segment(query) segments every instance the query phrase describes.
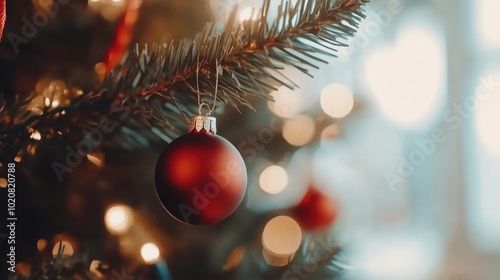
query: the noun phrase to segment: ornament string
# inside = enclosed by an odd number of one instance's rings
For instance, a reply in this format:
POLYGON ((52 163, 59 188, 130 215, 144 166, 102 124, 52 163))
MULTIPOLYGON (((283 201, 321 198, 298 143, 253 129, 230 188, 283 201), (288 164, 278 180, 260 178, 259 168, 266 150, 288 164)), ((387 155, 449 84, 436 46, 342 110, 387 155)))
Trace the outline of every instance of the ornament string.
POLYGON ((196 90, 197 94, 198 110, 198 115, 201 115, 201 109, 203 105, 201 102, 201 100, 199 88, 199 63, 200 65, 199 58, 199 51, 197 56, 196 75, 196 90))
POLYGON ((216 75, 215 88, 214 99, 211 110, 209 111, 209 115, 215 110, 217 99, 218 88, 219 80, 219 65, 220 67, 218 60, 216 60, 216 75))
POLYGON ((215 86, 214 93, 214 98, 213 102, 212 107, 207 103, 201 100, 201 94, 199 88, 199 73, 200 69, 199 52, 197 57, 196 74, 196 89, 198 105, 198 115, 202 115, 201 111, 202 111, 203 106, 206 106, 208 110, 207 116, 211 115, 211 113, 215 110, 216 106, 218 90, 219 80, 219 62, 216 58, 215 86))

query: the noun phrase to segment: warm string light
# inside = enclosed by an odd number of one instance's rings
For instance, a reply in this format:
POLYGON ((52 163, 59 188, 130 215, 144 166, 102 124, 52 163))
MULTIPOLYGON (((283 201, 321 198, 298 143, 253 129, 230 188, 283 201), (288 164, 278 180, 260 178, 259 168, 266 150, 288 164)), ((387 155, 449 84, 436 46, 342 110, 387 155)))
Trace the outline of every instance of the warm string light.
POLYGON ((36 12, 41 13, 46 13, 47 10, 53 10, 54 2, 54 0, 32 0, 33 6, 36 12))
POLYGON ((37 249, 41 252, 42 252, 46 249, 47 245, 47 240, 43 239, 39 239, 37 242, 37 249))
POLYGON ((293 258, 301 243, 302 237, 302 232, 300 227, 295 220, 287 216, 277 216, 269 221, 266 225, 262 234, 263 254, 264 258, 269 265, 276 266, 283 266, 288 264, 293 258))
POLYGON ((298 115, 286 121, 285 122, 283 128, 283 136, 286 141, 290 144, 296 146, 303 146, 309 143, 313 139, 316 129, 316 125, 314 120, 310 116, 306 115, 298 115))
POLYGON ((101 261, 97 260, 93 260, 90 265, 89 271, 95 276, 100 279, 101 277, 102 279, 103 275, 99 270, 99 269, 101 265, 101 261))
POLYGON ((123 12, 128 1, 122 0, 88 0, 88 8, 93 11, 101 14, 103 18, 109 21, 114 21, 118 19, 123 12))
POLYGON ((94 67, 94 70, 98 76, 104 78, 105 74, 106 74, 107 68, 106 64, 103 62, 98 62, 100 63, 96 63, 94 67))
POLYGON ((321 134, 321 139, 324 140, 329 140, 338 137, 340 134, 340 128, 338 124, 332 124, 323 129, 323 130, 321 134))
POLYGON ((21 162, 23 153, 22 152, 21 150, 16 156, 14 159, 15 162, 17 163, 21 162))
POLYGON ((71 257, 74 253, 74 249, 71 243, 65 240, 60 240, 62 241, 58 241, 53 248, 52 253, 54 257, 61 256, 62 258, 66 258, 71 257))
POLYGON ((16 273, 22 277, 29 276, 31 270, 31 266, 29 263, 23 262, 19 262, 21 263, 17 263, 15 267, 16 269, 16 273))
POLYGON ((30 136, 31 139, 39 141, 40 139, 41 141, 41 135, 39 131, 34 131, 30 136))
POLYGON ((101 152, 92 152, 94 153, 87 154, 87 159, 91 162, 98 167, 103 167, 104 165, 104 154, 101 152))
POLYGON ((324 112, 330 116, 336 118, 342 118, 348 115, 351 111, 353 109, 354 101, 353 95, 349 88, 341 84, 334 83, 327 86, 321 91, 321 106, 324 112))
POLYGON ((6 188, 8 184, 8 180, 5 178, 0 178, 0 188, 6 188))
POLYGON ((270 194, 277 194, 282 192, 286 187, 288 183, 288 176, 284 168, 279 166, 273 165, 268 167, 260 174, 259 181, 260 187, 266 192, 270 194))
POLYGON ((146 264, 154 264, 158 261, 160 257, 160 253, 158 248, 156 244, 152 243, 145 243, 141 248, 140 252, 143 259, 146 264))
POLYGON ((132 211, 128 206, 124 205, 116 205, 111 207, 106 211, 105 218, 105 223, 106 227, 110 233, 117 235, 123 234, 128 231, 131 226, 133 222, 133 218, 132 211))
POLYGON ((295 90, 290 89, 285 86, 280 86, 277 91, 271 92, 271 95, 274 101, 268 101, 268 106, 272 113, 280 117, 285 118, 290 118, 299 114, 305 109, 304 94, 295 90))
POLYGON ((244 257, 246 250, 247 249, 243 246, 239 246, 232 250, 228 256, 227 260, 223 267, 223 270, 228 271, 232 270, 238 266, 240 264, 244 257))
POLYGON ((156 244, 152 243, 145 243, 141 248, 141 255, 145 263, 145 264, 153 266, 155 270, 156 274, 156 279, 163 280, 172 280, 166 262, 160 258, 160 253, 158 248, 156 244))

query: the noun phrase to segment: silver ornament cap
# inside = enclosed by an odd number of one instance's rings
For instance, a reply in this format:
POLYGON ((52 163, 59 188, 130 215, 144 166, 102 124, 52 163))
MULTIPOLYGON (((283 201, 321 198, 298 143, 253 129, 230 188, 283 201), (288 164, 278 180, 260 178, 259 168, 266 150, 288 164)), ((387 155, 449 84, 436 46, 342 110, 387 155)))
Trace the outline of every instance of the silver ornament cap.
POLYGON ((213 133, 215 135, 217 130, 216 127, 216 118, 211 116, 204 116, 199 115, 191 117, 189 129, 188 133, 189 132, 201 132, 203 129, 207 132, 213 133))

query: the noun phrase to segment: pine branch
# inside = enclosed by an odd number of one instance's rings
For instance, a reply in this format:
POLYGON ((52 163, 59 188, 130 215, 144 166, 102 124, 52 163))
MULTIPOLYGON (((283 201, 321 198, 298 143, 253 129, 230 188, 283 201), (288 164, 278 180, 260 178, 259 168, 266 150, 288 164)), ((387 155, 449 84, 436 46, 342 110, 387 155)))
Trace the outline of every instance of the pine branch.
POLYGON ((368 0, 298 0, 294 7, 285 2, 279 7, 277 17, 268 23, 270 0, 266 0, 257 20, 237 22, 236 9, 231 15, 223 30, 218 32, 215 23, 210 23, 193 39, 146 46, 141 50, 137 47, 124 58, 121 65, 114 69, 94 91, 84 94, 78 88, 57 99, 52 96, 46 96, 42 108, 34 108, 31 101, 19 102, 9 107, 0 106, 0 147, 1 161, 6 162, 28 146, 73 130, 99 126, 102 119, 107 118, 118 124, 124 140, 130 140, 143 146, 159 137, 167 141, 179 135, 186 124, 186 116, 193 115, 198 108, 197 98, 206 103, 213 103, 217 83, 217 104, 229 104, 237 108, 241 105, 252 108, 247 99, 250 94, 271 100, 269 93, 281 86, 296 87, 295 83, 281 73, 285 66, 292 66, 310 76, 308 69, 317 67, 317 63, 325 63, 317 54, 335 56, 338 47, 345 46, 345 39, 353 35, 363 16, 361 8, 368 0), (41 137, 32 137, 37 132, 41 137))

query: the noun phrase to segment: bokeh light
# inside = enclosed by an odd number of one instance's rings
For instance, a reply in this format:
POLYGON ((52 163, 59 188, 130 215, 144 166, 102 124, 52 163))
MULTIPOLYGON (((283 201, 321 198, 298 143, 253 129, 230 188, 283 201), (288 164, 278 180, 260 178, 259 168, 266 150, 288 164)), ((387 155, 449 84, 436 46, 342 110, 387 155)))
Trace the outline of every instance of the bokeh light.
POLYGON ((252 20, 256 20, 258 16, 259 12, 258 11, 255 7, 245 7, 241 12, 239 16, 240 21, 252 20))
POLYGON ((43 252, 47 246, 47 240, 43 239, 39 239, 37 242, 37 249, 41 252, 43 252))
POLYGON ((99 270, 100 264, 101 266, 101 261, 97 260, 93 260, 90 265, 89 271, 95 276, 98 278, 104 277, 103 276, 103 275, 99 270))
POLYGON ((92 152, 94 153, 87 154, 87 159, 91 162, 98 167, 103 167, 104 165, 104 154, 101 152, 92 152))
POLYGON ((303 146, 309 143, 313 139, 316 129, 314 120, 310 116, 304 115, 298 115, 286 121, 285 122, 283 128, 283 136, 286 141, 292 145, 297 146, 303 146))
POLYGON ((285 169, 279 166, 274 165, 266 168, 261 174, 259 178, 259 183, 261 188, 266 192, 272 194, 277 194, 281 192, 286 188, 288 181, 288 177, 285 169))
POLYGON ((158 247, 153 243, 145 243, 141 248, 141 255, 143 259, 146 264, 152 264, 156 263, 159 259, 160 253, 158 247))
POLYGON ((109 0, 105 1, 101 0, 88 0, 88 8, 93 11, 101 14, 106 20, 110 21, 114 21, 118 19, 122 14, 126 8, 126 4, 131 1, 115 0, 109 0))
POLYGON ((240 264, 244 257, 246 250, 247 249, 243 246, 239 246, 232 250, 228 256, 227 260, 223 267, 225 271, 233 270, 235 268, 240 264))
MULTIPOLYGON (((487 98, 481 101, 477 109, 475 119, 477 133, 482 144, 488 151, 497 156, 500 156, 500 130, 497 122, 500 120, 500 94, 493 92, 488 92, 488 89, 479 87, 478 91, 483 89, 483 93, 487 98)), ((500 80, 500 73, 491 73, 486 75, 486 77, 491 77, 494 82, 500 80)))
POLYGON ((369 280, 382 279, 393 280, 406 279, 410 280, 431 279, 429 273, 439 260, 439 246, 436 239, 433 235, 423 232, 419 235, 413 234, 409 235, 405 234, 394 234, 384 233, 386 236, 377 236, 377 238, 359 245, 359 253, 355 253, 353 258, 357 265, 358 269, 352 272, 358 276, 354 279, 365 279, 369 280))
POLYGON ((30 135, 30 139, 36 140, 37 141, 41 140, 41 135, 39 131, 35 131, 30 135))
POLYGON ((63 258, 71 257, 74 253, 74 249, 72 245, 69 241, 65 240, 57 241, 53 248, 52 253, 54 257, 57 257, 59 254, 60 253, 63 258))
POLYGON ((354 104, 354 100, 353 95, 350 89, 343 85, 338 83, 334 83, 326 86, 321 92, 321 106, 324 112, 330 116, 336 118, 342 118, 349 114, 352 109, 354 104))
POLYGON ((367 59, 364 68, 364 76, 367 84, 374 96, 378 107, 387 119, 404 127, 414 127, 424 125, 437 117, 438 107, 443 104, 444 95, 445 67, 445 57, 442 42, 431 28, 413 24, 413 26, 405 28, 401 33, 395 46, 382 48, 372 52, 367 59))
POLYGON ((498 17, 498 11, 500 11, 500 1, 496 0, 479 0, 473 2, 477 3, 475 7, 476 9, 475 13, 476 29, 480 40, 479 40, 483 47, 490 48, 496 48, 500 47, 500 37, 498 33, 498 27, 500 23, 500 17, 498 17))
POLYGON ((54 2, 54 0, 32 0, 33 6, 34 7, 36 12, 39 12, 46 13, 47 10, 53 10, 54 2))
POLYGON ((290 262, 301 244, 302 236, 301 228, 295 220, 287 216, 277 216, 268 222, 265 227, 262 235, 263 255, 267 263, 274 266, 284 266, 290 262))
POLYGON ((133 222, 133 218, 132 211, 128 206, 122 205, 116 205, 111 207, 106 211, 105 218, 105 223, 106 227, 110 233, 115 234, 123 234, 129 229, 133 222))
POLYGON ((29 263, 25 262, 19 262, 21 263, 17 263, 15 267, 16 271, 16 273, 20 276, 24 278, 24 277, 29 276, 31 270, 31 266, 29 263))
POLYGON ((273 97, 274 101, 268 101, 268 106, 271 111, 277 116, 284 118, 290 118, 296 115, 301 113, 304 109, 304 98, 299 91, 295 91, 284 86, 281 86, 277 91, 271 92, 271 96, 273 97))
POLYGON ((8 180, 5 178, 0 178, 0 188, 6 188, 8 184, 8 180))
POLYGON ((107 67, 105 63, 104 62, 100 62, 96 64, 95 63, 94 69, 96 73, 99 77, 104 77, 106 73, 107 69, 107 67))
POLYGON ((338 137, 340 134, 340 128, 338 124, 333 124, 326 127, 322 130, 321 136, 321 140, 329 140, 338 137))

